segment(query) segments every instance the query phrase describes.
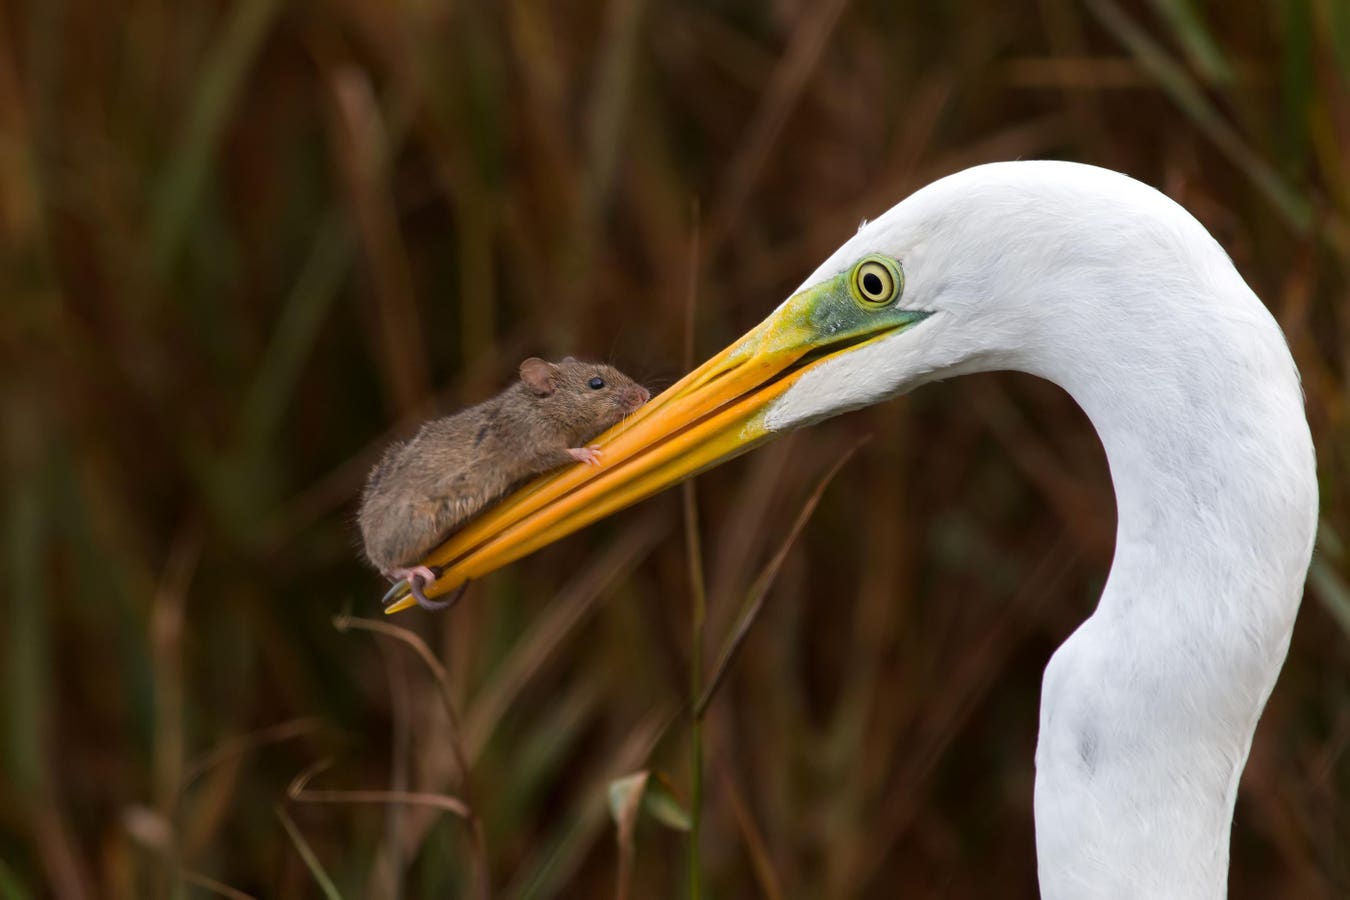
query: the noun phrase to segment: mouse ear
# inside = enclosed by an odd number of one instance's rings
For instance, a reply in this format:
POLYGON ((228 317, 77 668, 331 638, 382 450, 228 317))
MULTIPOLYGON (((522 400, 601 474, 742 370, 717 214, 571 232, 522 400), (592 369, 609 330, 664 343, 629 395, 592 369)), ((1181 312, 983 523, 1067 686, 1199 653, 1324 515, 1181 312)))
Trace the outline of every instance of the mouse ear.
POLYGON ((573 363, 577 362, 577 358, 570 356, 566 356, 562 361, 562 363, 573 363))
POLYGON ((544 360, 532 356, 521 363, 519 371, 522 382, 530 391, 538 396, 548 396, 554 393, 556 367, 544 360))

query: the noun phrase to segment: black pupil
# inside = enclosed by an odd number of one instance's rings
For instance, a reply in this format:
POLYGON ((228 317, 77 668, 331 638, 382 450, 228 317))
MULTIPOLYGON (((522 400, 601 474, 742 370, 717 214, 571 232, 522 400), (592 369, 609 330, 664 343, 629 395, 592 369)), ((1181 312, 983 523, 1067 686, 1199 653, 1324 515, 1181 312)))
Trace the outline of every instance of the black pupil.
POLYGON ((883 288, 882 279, 875 272, 869 272, 863 275, 863 287, 865 292, 870 296, 877 296, 881 295, 883 288))
POLYGON ((603 388, 605 384, 604 380, 599 377, 594 377, 589 382, 589 388, 597 390, 603 388))

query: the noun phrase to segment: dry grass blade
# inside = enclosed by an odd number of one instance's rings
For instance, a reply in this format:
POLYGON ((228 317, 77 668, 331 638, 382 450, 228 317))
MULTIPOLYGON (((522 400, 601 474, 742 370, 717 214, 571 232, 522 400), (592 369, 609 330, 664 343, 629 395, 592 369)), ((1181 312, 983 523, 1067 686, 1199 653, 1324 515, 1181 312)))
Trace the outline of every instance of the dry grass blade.
POLYGON ((301 832, 281 805, 277 804, 275 808, 276 815, 281 822, 287 834, 313 877, 328 900, 342 900, 340 893, 301 832))
POLYGON ((432 673, 438 687, 451 728, 450 747, 456 765, 460 772, 462 790, 466 812, 464 818, 471 831, 475 890, 475 896, 485 898, 491 894, 487 848, 482 822, 473 809, 470 770, 452 690, 446 670, 421 637, 406 629, 384 622, 342 615, 334 618, 333 624, 341 633, 353 628, 371 632, 398 640, 412 648, 432 673))
MULTIPOLYGON (((740 264, 748 280, 771 282, 785 271, 793 271, 803 259, 811 259, 829 253, 841 238, 855 230, 860 219, 875 215, 891 202, 932 180, 967 167, 1003 159, 1033 158, 1047 154, 1072 135, 1072 119, 1065 112, 1056 112, 1020 121, 937 159, 926 159, 923 165, 915 169, 902 169, 895 174, 885 173, 867 194, 849 198, 835 207, 820 210, 812 219, 806 232, 798 238, 784 241, 771 252, 740 264)), ((939 89, 930 120, 919 116, 914 125, 919 134, 924 127, 935 127, 938 115, 945 110, 945 99, 939 89)))
POLYGON ((738 611, 731 602, 741 597, 757 575, 757 561, 766 555, 765 546, 775 538, 759 525, 768 520, 782 500, 782 483, 791 476, 791 465, 800 455, 801 441, 799 435, 790 435, 768 445, 757 454, 747 476, 738 486, 733 498, 710 533, 710 544, 717 550, 708 590, 712 603, 710 627, 718 634, 726 633, 738 611))
MULTIPOLYGON (((202 873, 181 865, 181 841, 175 833, 173 825, 168 818, 156 811, 142 806, 133 806, 124 810, 121 817, 123 829, 136 843, 151 851, 163 859, 165 869, 171 871, 176 879, 184 883, 192 884, 218 895, 232 898, 252 900, 252 896, 202 873)), ((183 893, 181 885, 177 885, 166 896, 178 896, 183 893)), ((0 897, 9 898, 0 879, 0 897)))
POLYGON ((997 620, 989 625, 976 646, 965 649, 961 663, 944 684, 941 702, 934 705, 922 724, 919 742, 899 769, 887 798, 880 804, 881 816, 869 832, 869 846, 861 849, 849 876, 853 887, 844 892, 851 895, 867 885, 921 809, 923 801, 922 789, 963 725, 975 711, 978 701, 990 691, 1022 634, 1031 629, 1035 608, 1043 605, 1080 558, 1069 532, 1062 532, 1054 545, 1044 554, 997 620))
MULTIPOLYGON (((392 642, 376 642, 385 669, 390 707, 388 781, 383 789, 396 792, 408 792, 411 786, 410 773, 413 741, 413 721, 415 717, 411 667, 414 663, 403 650, 392 642)), ((406 808, 399 803, 386 806, 383 843, 370 870, 366 887, 366 895, 398 897, 404 895, 405 867, 406 860, 398 850, 402 847, 406 808)))
POLYGON ((502 895, 509 897, 529 898, 567 896, 566 885, 602 833, 607 819, 605 791, 616 772, 630 772, 642 765, 679 716, 680 710, 677 705, 663 703, 650 711, 624 735, 622 740, 585 781, 588 786, 583 792, 587 800, 576 816, 568 821, 561 836, 516 868, 515 880, 502 895))
MULTIPOLYGON (((151 655, 154 674, 154 721, 153 752, 154 792, 157 809, 166 819, 173 816, 178 802, 184 759, 184 682, 182 645, 187 594, 201 554, 203 539, 200 527, 194 523, 181 528, 175 539, 154 597, 150 626, 151 655)), ((169 864, 160 875, 168 879, 166 893, 177 893, 182 887, 174 883, 181 871, 176 841, 167 850, 169 864)))
MULTIPOLYGON (((693 824, 690 814, 684 811, 672 794, 669 783, 660 773, 646 769, 615 780, 609 784, 607 792, 611 817, 614 821, 618 848, 616 891, 617 900, 625 900, 630 894, 635 861, 635 833, 638 821, 644 811, 657 821, 677 831, 691 831, 693 824)), ((694 884, 701 882, 701 878, 691 884, 691 891, 694 884)))
POLYGON ((744 794, 724 756, 715 751, 716 766, 725 796, 730 804, 733 815, 746 847, 757 884, 765 900, 783 900, 785 895, 777 873, 774 869, 764 837, 744 794))
POLYGON ((970 380, 961 384, 960 389, 991 432, 1026 476, 1043 494, 1047 502, 1072 529, 1072 535, 1082 551, 1102 560, 1109 560, 1114 543, 1114 522, 1094 514, 1096 510, 1110 506, 1111 497, 1094 491, 1078 477, 1025 415, 1004 389, 989 380, 970 380))
POLYGON ((246 0, 231 7, 231 15, 206 63, 198 92, 189 108, 187 127, 164 175, 153 213, 151 237, 151 257, 158 272, 164 273, 172 266, 202 193, 228 117, 248 70, 259 50, 281 4, 276 0, 246 0))
MULTIPOLYGON (((694 480, 682 484, 683 517, 685 526, 686 551, 691 597, 690 617, 691 645, 689 668, 689 703, 696 703, 702 689, 703 650, 707 615, 707 596, 698 520, 697 497, 694 480)), ((703 763, 703 744, 701 715, 696 712, 690 730, 690 798, 692 824, 689 837, 688 877, 691 897, 695 900, 701 896, 702 879, 699 847, 701 831, 703 763)))
POLYGON ((803 93, 827 46, 849 0, 827 0, 821 3, 802 6, 789 46, 774 71, 769 85, 740 150, 728 166, 719 204, 711 213, 707 242, 709 259, 714 259, 740 219, 743 206, 749 197, 790 114, 803 93))
POLYGON ((518 640, 508 656, 474 699, 464 718, 466 757, 471 764, 477 760, 511 703, 581 622, 609 587, 627 576, 652 551, 666 531, 667 524, 663 516, 649 514, 631 528, 564 587, 541 615, 531 623, 529 631, 518 640))
POLYGON ((650 771, 645 770, 611 784, 609 793, 611 814, 615 822, 618 853, 615 897, 619 900, 627 900, 630 892, 635 853, 634 835, 646 783, 650 776, 650 771))
POLYGON ((1340 573, 1323 559, 1314 557, 1308 575, 1309 585, 1339 626, 1350 636, 1350 588, 1340 573))
POLYGON ((698 313, 697 301, 700 273, 700 245, 701 207, 697 197, 690 200, 690 226, 688 259, 686 267, 684 337, 682 359, 683 368, 687 371, 693 369, 697 329, 698 313))
POLYGON ((57 895, 79 899, 92 896, 92 880, 79 851, 79 846, 51 767, 56 757, 49 746, 49 716, 52 711, 50 589, 41 567, 52 522, 44 512, 44 493, 49 489, 43 478, 44 424, 36 409, 25 403, 14 403, 8 394, 3 398, 11 427, 5 431, 2 460, 9 464, 3 513, 3 554, 10 580, 5 613, 8 634, 6 652, 6 682, 10 689, 6 696, 8 754, 15 799, 21 802, 32 844, 57 895))
POLYGON ((1213 83, 1226 83, 1233 79, 1233 71, 1222 49, 1214 39, 1204 20, 1201 12, 1191 0, 1152 0, 1152 4, 1166 19, 1182 44, 1188 57, 1207 80, 1213 83))
POLYGON ((587 137, 589 163, 587 201, 593 211, 602 206, 609 193, 624 142, 625 120, 630 102, 640 45, 640 25, 646 0, 621 0, 609 4, 605 38, 601 43, 594 88, 590 101, 590 126, 587 137))
POLYGON ((752 585, 742 606, 742 612, 720 658, 711 680, 693 708, 695 718, 702 718, 729 671, 763 607, 764 601, 793 545, 814 512, 827 487, 842 468, 868 439, 864 437, 843 453, 817 485, 806 501, 779 549, 752 585))
POLYGON ((270 449, 291 405, 298 380, 349 268, 353 239, 347 224, 331 211, 318 229, 308 256, 295 283, 283 304, 283 309, 240 407, 237 430, 237 441, 246 461, 250 463, 270 449))
POLYGON ((43 862, 59 896, 73 900, 97 896, 88 886, 92 881, 80 856, 75 834, 62 805, 58 805, 57 798, 51 798, 34 814, 31 829, 32 839, 40 849, 43 862))
POLYGON ((203 539, 200 526, 193 524, 181 529, 172 548, 155 596, 151 622, 151 640, 155 678, 155 722, 154 751, 155 791, 160 812, 169 816, 177 801, 183 778, 184 737, 183 728, 184 683, 182 659, 182 645, 186 597, 201 554, 203 539))
POLYGON ((353 804, 396 804, 424 806, 449 812, 467 821, 472 819, 473 813, 469 806, 461 800, 453 796, 420 792, 381 790, 364 790, 312 789, 307 786, 310 780, 331 765, 331 760, 321 760, 297 775, 288 787, 287 795, 294 802, 353 804))
POLYGON ((331 75, 331 88, 336 107, 335 141, 376 293, 376 318, 379 328, 379 360, 385 370, 391 408, 401 413, 419 408, 429 395, 429 372, 422 329, 413 293, 412 273, 400 231, 397 213, 386 180, 390 144, 373 88, 365 74, 355 67, 344 66, 331 75))
MULTIPOLYGON (((704 646, 707 618, 707 587, 699 521, 696 483, 692 479, 682 484, 682 503, 687 567, 691 597, 690 622, 689 703, 696 703, 702 689, 704 646)), ((695 716, 690 729, 690 827, 687 874, 690 897, 696 900, 702 895, 702 875, 700 857, 703 781, 703 738, 701 717, 695 716)), ((691 230, 687 280, 684 349, 684 366, 687 370, 693 367, 699 274, 699 209, 696 201, 691 208, 691 230)))
POLYGON ((313 734, 320 730, 323 725, 318 718, 302 717, 245 734, 234 736, 222 742, 218 746, 187 764, 179 791, 180 795, 205 774, 215 767, 265 746, 313 734))
POLYGON ((1328 520, 1324 519, 1319 524, 1315 555, 1312 561, 1308 577, 1309 586, 1322 602, 1327 611, 1346 633, 1350 636, 1350 586, 1343 575, 1345 571, 1345 545, 1328 520))
POLYGON ((214 894, 236 900, 255 900, 255 896, 239 890, 201 873, 191 870, 183 870, 181 874, 184 881, 214 894))
POLYGON ((9 900, 28 900, 34 895, 18 879, 10 868, 6 865, 4 861, 0 859, 0 895, 9 900))
POLYGON ((1230 160, 1251 179, 1292 229, 1301 234, 1307 232, 1312 220, 1310 205, 1290 187, 1273 167, 1254 150, 1223 117, 1186 71, 1113 0, 1088 0, 1088 6, 1102 23, 1135 57, 1191 119, 1230 160))
POLYGON ((430 671, 439 688, 453 727, 458 730, 458 717, 453 699, 453 693, 444 667, 421 637, 410 630, 384 622, 342 614, 333 618, 333 625, 340 632, 344 633, 351 629, 362 630, 382 635, 400 641, 413 649, 430 671))
POLYGON ((1324 7, 1331 44, 1341 77, 1346 84, 1350 86, 1350 5, 1336 0, 1327 0, 1324 7))

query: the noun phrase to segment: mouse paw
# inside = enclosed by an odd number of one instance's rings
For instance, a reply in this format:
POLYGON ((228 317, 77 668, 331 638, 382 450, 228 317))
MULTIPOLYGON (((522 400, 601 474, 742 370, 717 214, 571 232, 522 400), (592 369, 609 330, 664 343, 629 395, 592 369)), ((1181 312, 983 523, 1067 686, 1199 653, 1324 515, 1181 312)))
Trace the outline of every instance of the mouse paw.
MULTIPOLYGON (((426 597, 424 593, 425 586, 432 583, 438 578, 440 573, 434 568, 423 565, 404 568, 392 569, 384 573, 389 578, 394 581, 406 580, 409 586, 410 592, 419 605, 427 609, 438 609, 437 601, 433 601, 426 597)), ((386 597, 386 605, 389 601, 388 598, 395 592, 391 591, 386 597)))
POLYGON ((389 570, 385 575, 395 581, 407 579, 411 594, 419 606, 426 610, 437 611, 446 609, 454 605, 463 595, 467 587, 467 582, 461 585, 446 600, 432 600, 424 594, 425 587, 438 579, 442 573, 436 568, 421 565, 411 567, 389 570))
POLYGON ((600 467, 602 454, 600 450, 594 447, 582 447, 580 448, 568 448, 566 452, 578 461, 593 466, 600 467))
POLYGON ((439 573, 433 568, 423 565, 393 569, 385 573, 387 577, 394 581, 407 580, 411 583, 414 576, 421 577, 423 584, 429 584, 433 582, 439 577, 439 573))

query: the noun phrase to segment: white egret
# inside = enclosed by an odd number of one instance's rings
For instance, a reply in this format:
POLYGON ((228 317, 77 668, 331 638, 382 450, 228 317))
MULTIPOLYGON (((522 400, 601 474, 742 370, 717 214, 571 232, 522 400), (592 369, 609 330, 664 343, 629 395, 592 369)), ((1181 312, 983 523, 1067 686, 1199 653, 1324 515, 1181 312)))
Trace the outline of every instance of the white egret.
POLYGON ((1237 789, 1257 721, 1286 655, 1314 538, 1317 504, 1314 455, 1296 369, 1280 329, 1213 238, 1184 209, 1157 191, 1113 171, 1061 162, 1015 162, 973 167, 924 188, 860 229, 760 325, 601 439, 606 465, 565 470, 523 490, 450 539, 426 561, 444 568, 429 594, 440 594, 777 434, 958 374, 994 370, 1025 371, 1059 384, 1083 407, 1103 442, 1117 494, 1118 522, 1114 562, 1096 611, 1053 654, 1043 678, 1034 799, 1039 878, 1044 897, 1221 897, 1226 891, 1230 832, 1237 789))

